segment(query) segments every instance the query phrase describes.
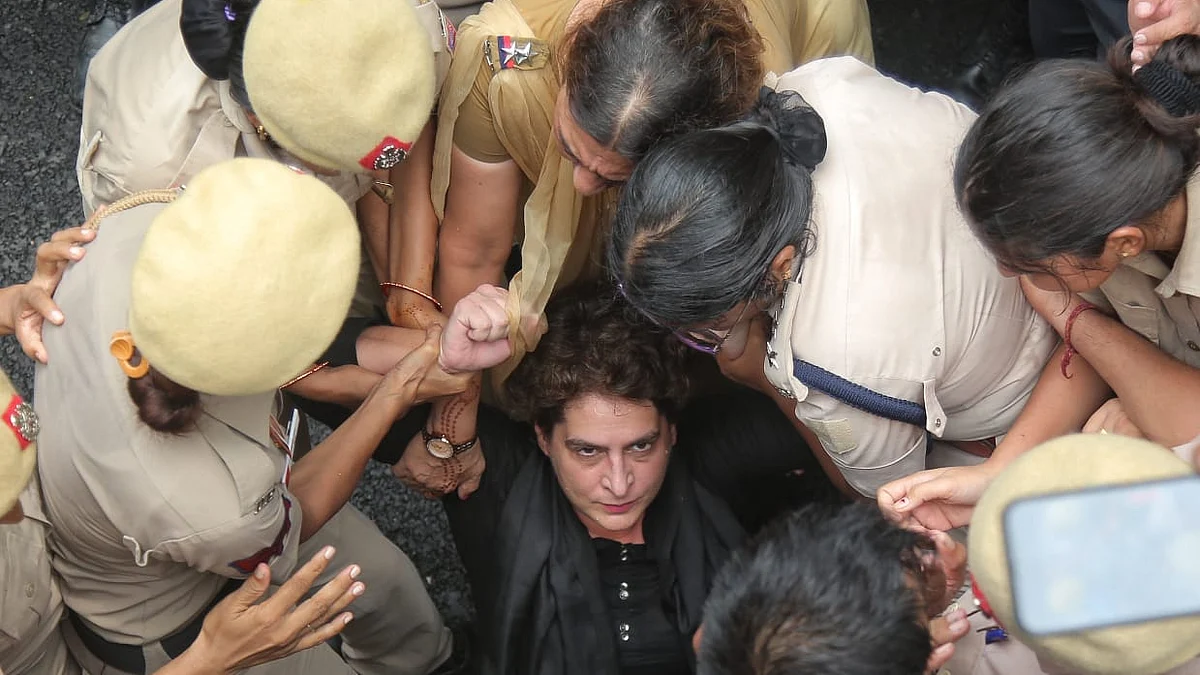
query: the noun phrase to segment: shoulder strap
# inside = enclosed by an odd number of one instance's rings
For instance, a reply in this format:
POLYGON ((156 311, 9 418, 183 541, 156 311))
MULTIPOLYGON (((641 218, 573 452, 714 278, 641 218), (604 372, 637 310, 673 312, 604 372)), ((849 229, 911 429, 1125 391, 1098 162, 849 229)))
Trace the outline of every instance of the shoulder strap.
POLYGON ((927 419, 923 404, 885 395, 845 379, 831 372, 797 358, 794 362, 794 376, 806 386, 826 394, 852 407, 886 419, 906 423, 925 430, 927 419))

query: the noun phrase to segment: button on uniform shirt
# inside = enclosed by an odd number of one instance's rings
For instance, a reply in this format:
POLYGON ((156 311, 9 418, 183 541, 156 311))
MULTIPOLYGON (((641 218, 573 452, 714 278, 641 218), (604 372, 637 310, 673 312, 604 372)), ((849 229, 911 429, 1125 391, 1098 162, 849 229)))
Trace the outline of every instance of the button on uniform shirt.
POLYGON ((775 311, 776 331, 768 347, 767 377, 780 392, 796 400, 795 416, 815 433, 850 485, 868 497, 888 481, 926 469, 927 435, 946 441, 990 439, 1005 433, 1023 407, 1058 338, 1026 302, 1017 280, 1002 277, 959 213, 952 188, 952 162, 958 144, 975 115, 943 95, 920 92, 884 76, 859 61, 844 57, 809 63, 778 79, 776 89, 798 91, 823 118, 828 136, 828 154, 813 174, 815 192, 811 223, 817 242, 775 311), (923 405, 928 416, 926 428, 888 420, 855 408, 802 384, 793 374, 793 359, 803 360, 877 392, 923 405))
POLYGON ((43 428, 39 436, 39 469, 47 514, 55 525, 51 538, 55 568, 63 580, 64 600, 97 634, 113 642, 139 645, 162 639, 200 614, 229 579, 247 576, 259 561, 271 564, 273 579, 287 579, 295 565, 301 520, 300 507, 283 482, 287 456, 271 443, 268 420, 274 403, 274 392, 242 398, 201 396, 204 411, 195 429, 180 435, 156 433, 139 420, 127 390, 127 379, 108 350, 112 332, 127 328, 132 267, 148 226, 165 205, 152 203, 103 218, 85 259, 69 266, 54 297, 69 319, 62 327, 46 326, 44 339, 53 359, 35 371, 36 409, 43 428))
POLYGON ((1114 314, 1124 324, 1175 358, 1194 367, 1200 367, 1200 174, 1189 181, 1186 191, 1189 206, 1185 234, 1180 250, 1172 266, 1155 252, 1146 252, 1125 260, 1097 291, 1085 294, 1089 300, 1114 314))
POLYGON ((57 581, 53 576, 46 541, 49 525, 41 508, 35 481, 20 497, 25 517, 20 523, 0 525, 0 673, 11 675, 77 675, 81 670, 70 656, 61 635, 59 626, 63 613, 62 599, 57 581))

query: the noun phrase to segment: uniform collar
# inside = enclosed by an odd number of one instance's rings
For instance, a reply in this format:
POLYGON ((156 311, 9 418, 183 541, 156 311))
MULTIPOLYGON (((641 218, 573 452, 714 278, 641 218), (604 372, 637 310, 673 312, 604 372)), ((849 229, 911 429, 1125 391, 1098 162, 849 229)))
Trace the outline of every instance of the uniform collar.
POLYGON ((1189 182, 1186 189, 1187 207, 1186 228, 1182 244, 1174 265, 1162 279, 1162 283, 1155 290, 1161 297, 1170 297, 1178 293, 1200 297, 1200 171, 1189 182))
POLYGON ((271 447, 269 421, 277 392, 273 390, 265 393, 239 397, 202 395, 202 404, 204 413, 256 442, 263 447, 271 447))

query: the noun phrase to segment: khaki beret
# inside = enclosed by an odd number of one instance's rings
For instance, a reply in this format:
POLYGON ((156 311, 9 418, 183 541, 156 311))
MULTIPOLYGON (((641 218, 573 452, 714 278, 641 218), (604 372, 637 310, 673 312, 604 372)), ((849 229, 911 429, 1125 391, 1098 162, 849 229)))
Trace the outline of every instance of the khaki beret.
POLYGON ((2 409, 0 420, 0 512, 0 517, 12 509, 21 493, 28 484, 34 471, 36 460, 36 439, 39 429, 37 418, 32 406, 21 398, 4 372, 0 370, 0 405, 2 409))
MULTIPOLYGON (((996 620, 1039 655, 1057 665, 1083 673, 1102 675, 1158 675, 1186 662, 1200 654, 1200 617, 1184 617, 1043 637, 1028 635, 1016 622, 1003 524, 1005 510, 1015 500, 1067 491, 1156 480, 1189 475, 1193 469, 1167 449, 1147 441, 1115 435, 1081 434, 1060 438, 1044 444, 1020 456, 994 480, 976 506, 968 533, 970 566, 977 589, 983 594, 996 620)), ((1122 551, 1114 549, 1113 555, 1122 555, 1122 551)))
POLYGON ((160 212, 148 230, 133 268, 129 328, 137 348, 151 365, 174 382, 207 394, 234 396, 270 391, 302 372, 330 345, 346 316, 358 276, 360 243, 356 220, 345 202, 321 181, 269 160, 240 158, 206 168, 186 185, 181 196, 160 212))
POLYGON ((358 172, 387 169, 402 161, 430 119, 436 95, 434 58, 428 34, 409 0, 261 0, 251 17, 244 41, 243 72, 249 102, 264 128, 282 147, 300 159, 323 168, 358 172))

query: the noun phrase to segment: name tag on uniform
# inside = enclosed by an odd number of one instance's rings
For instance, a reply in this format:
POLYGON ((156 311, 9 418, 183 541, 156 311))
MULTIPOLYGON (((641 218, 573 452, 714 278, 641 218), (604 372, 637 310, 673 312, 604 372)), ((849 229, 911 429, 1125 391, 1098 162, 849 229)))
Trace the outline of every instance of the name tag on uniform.
POLYGON ((285 454, 285 462, 281 480, 284 485, 288 485, 290 481, 291 470, 293 465, 297 439, 300 431, 301 417, 298 409, 292 408, 288 424, 284 427, 275 416, 271 416, 269 421, 271 438, 276 447, 285 454))

